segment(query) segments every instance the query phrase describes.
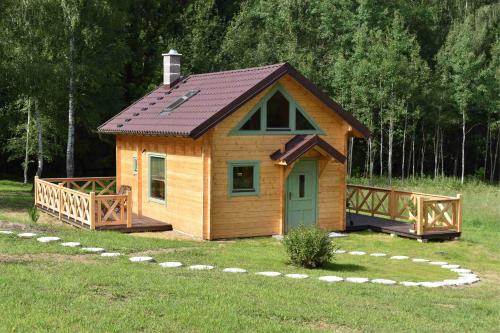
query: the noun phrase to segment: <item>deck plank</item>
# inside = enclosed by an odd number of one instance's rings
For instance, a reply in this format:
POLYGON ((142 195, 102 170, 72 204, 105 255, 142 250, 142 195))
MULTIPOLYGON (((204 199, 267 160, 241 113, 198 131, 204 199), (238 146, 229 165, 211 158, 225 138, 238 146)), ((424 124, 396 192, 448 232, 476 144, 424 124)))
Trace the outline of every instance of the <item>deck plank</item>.
POLYGON ((456 237, 460 237, 460 232, 447 230, 425 231, 423 235, 418 235, 415 233, 410 232, 411 226, 409 223, 388 219, 367 215, 346 212, 346 231, 350 232, 368 230, 391 234, 396 234, 400 236, 415 239, 443 240, 452 239, 456 237))

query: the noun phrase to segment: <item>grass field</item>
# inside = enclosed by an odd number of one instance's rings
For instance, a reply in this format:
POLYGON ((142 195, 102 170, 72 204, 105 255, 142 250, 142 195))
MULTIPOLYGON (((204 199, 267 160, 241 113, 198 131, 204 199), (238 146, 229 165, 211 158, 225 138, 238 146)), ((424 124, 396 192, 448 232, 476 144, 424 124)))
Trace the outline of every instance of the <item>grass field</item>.
MULTIPOLYGON (((196 332, 235 331, 295 332, 318 331, 359 332, 417 331, 422 332, 497 332, 500 325, 500 188, 476 183, 469 183, 462 187, 450 180, 439 181, 423 180, 415 183, 407 182, 395 186, 442 194, 464 193, 464 213, 463 236, 460 241, 421 244, 413 241, 370 232, 357 233, 336 241, 341 249, 384 252, 393 255, 406 255, 456 263, 474 270, 483 279, 479 284, 458 288, 420 288, 343 283, 329 284, 313 278, 299 281, 283 278, 258 277, 253 274, 231 274, 220 272, 223 267, 242 267, 250 271, 275 270, 285 273, 305 273, 313 277, 323 275, 360 276, 419 281, 452 278, 453 274, 437 267, 364 256, 337 255, 335 263, 320 270, 299 269, 288 265, 281 243, 271 238, 261 238, 219 242, 199 242, 140 237, 109 232, 90 232, 59 225, 43 214, 40 223, 31 226, 45 235, 56 235, 67 241, 78 241, 85 245, 97 246, 127 254, 147 254, 159 261, 181 261, 187 264, 212 264, 219 268, 213 271, 199 272, 183 269, 166 269, 154 264, 131 264, 126 257, 107 259, 54 244, 41 244, 33 240, 21 240, 14 236, 0 236, 0 331, 125 332, 181 331, 196 332)), ((32 202, 31 187, 8 181, 0 181, 0 220, 28 224, 26 209, 32 202)), ((384 180, 377 180, 375 184, 382 185, 384 180)), ((358 184, 365 180, 352 180, 358 184)))

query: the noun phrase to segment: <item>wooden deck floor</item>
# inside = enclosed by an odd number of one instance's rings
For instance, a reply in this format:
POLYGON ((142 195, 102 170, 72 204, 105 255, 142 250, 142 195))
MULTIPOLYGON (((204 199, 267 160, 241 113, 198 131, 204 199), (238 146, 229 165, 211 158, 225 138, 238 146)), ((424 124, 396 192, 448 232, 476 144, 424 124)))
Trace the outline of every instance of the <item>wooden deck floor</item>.
MULTIPOLYGON (((172 225, 167 223, 163 222, 150 218, 142 216, 140 217, 133 213, 132 220, 132 228, 127 228, 126 224, 111 225, 96 227, 96 230, 111 230, 120 232, 125 233, 144 232, 163 231, 168 231, 173 230, 172 225)), ((63 222, 79 228, 89 229, 88 225, 62 217, 61 220, 63 222)), ((48 209, 41 208, 39 207, 40 210, 58 219, 58 214, 48 209)))
POLYGON ((422 235, 417 235, 414 233, 410 232, 411 225, 408 223, 372 216, 346 212, 346 231, 350 232, 366 230, 370 229, 377 232, 381 232, 391 234, 395 234, 399 236, 415 239, 434 240, 446 240, 453 239, 460 236, 460 232, 444 230, 446 231, 427 231, 422 235))

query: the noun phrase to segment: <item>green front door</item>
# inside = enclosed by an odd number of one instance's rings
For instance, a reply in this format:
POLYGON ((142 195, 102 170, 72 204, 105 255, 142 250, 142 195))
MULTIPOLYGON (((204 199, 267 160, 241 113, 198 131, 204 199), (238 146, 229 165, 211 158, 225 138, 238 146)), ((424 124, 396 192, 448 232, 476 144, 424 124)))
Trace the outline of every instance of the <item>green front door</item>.
POLYGON ((297 162, 287 179, 287 206, 286 204, 287 212, 287 230, 302 225, 314 225, 316 222, 316 218, 317 182, 317 160, 302 160, 297 162))

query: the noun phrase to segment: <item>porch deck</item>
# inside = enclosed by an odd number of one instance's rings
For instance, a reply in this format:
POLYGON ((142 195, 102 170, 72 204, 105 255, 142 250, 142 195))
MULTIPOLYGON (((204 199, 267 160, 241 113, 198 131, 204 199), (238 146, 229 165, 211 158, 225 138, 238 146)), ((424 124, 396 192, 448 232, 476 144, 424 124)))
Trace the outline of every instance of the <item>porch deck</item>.
POLYGON ((421 235, 416 234, 413 230, 413 225, 409 223, 372 216, 346 212, 346 231, 351 232, 369 230, 390 234, 394 234, 399 236, 413 239, 432 240, 449 240, 460 236, 461 232, 450 230, 430 230, 421 235))

